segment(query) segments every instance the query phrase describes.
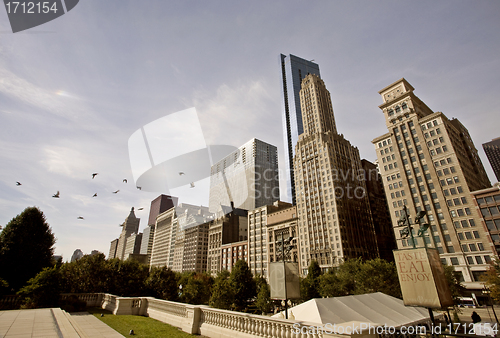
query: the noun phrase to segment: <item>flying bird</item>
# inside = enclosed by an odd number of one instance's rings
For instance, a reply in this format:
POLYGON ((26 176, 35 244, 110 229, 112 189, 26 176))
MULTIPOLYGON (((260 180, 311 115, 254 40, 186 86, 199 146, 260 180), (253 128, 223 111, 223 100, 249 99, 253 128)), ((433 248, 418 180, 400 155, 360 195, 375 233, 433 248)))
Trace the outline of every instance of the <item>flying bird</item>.
POLYGON ((194 182, 191 182, 190 184, 190 188, 194 188, 195 187, 194 182))
POLYGON ((118 191, 115 191, 112 193, 116 194, 121 190, 116 190, 118 191))
POLYGON ((139 208, 136 210, 143 210, 145 208, 139 208))
POLYGON ((97 193, 96 193, 91 197, 97 197, 97 193))
POLYGON ((21 183, 17 181, 16 183, 16 187, 17 186, 23 185, 21 183))
POLYGON ((179 172, 180 177, 181 176, 186 174, 183 172, 179 172))
POLYGON ((127 179, 123 179, 123 182, 126 183, 128 182, 127 179))
POLYGON ((93 173, 92 175, 92 179, 94 179, 97 174, 98 176, 98 173, 93 173))
POLYGON ((76 218, 82 220, 84 219, 82 216, 80 216, 78 217, 76 218))
POLYGON ((138 190, 142 190, 142 188, 138 186, 136 187, 138 190))
POLYGON ((59 197, 60 192, 58 190, 57 193, 52 196, 54 198, 59 198, 60 196, 59 197))

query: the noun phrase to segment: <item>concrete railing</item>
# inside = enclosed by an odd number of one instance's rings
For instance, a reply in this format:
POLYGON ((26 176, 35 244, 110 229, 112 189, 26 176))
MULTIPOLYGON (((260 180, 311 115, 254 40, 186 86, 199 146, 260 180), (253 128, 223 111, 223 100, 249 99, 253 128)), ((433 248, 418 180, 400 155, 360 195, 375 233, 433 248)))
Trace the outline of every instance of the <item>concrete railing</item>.
POLYGON ((150 297, 120 297, 109 294, 99 294, 75 294, 81 301, 86 301, 88 306, 97 306, 112 312, 116 315, 141 315, 150 317, 173 326, 181 328, 185 332, 209 337, 226 338, 248 338, 253 337, 276 338, 309 338, 332 337, 347 337, 347 335, 341 335, 304 331, 300 332, 298 328, 303 326, 312 327, 319 324, 301 322, 293 320, 279 319, 266 316, 254 315, 240 312, 217 309, 202 305, 193 305, 162 300, 150 297))

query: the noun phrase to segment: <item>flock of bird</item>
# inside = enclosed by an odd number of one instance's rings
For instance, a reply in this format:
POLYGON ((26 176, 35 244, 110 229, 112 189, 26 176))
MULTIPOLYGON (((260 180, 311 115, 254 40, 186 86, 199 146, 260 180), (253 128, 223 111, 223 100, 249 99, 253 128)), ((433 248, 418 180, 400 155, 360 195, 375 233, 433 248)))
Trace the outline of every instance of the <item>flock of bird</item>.
MULTIPOLYGON (((56 193, 51 196, 54 198, 60 198, 60 191, 57 191, 56 193)), ((97 173, 92 173, 92 179, 96 179, 94 178, 99 174, 97 173)), ((190 188, 194 188, 195 187, 194 182, 190 182, 190 188)), ((16 182, 16 186, 20 186, 23 184, 18 181, 16 182)), ((84 217, 80 216, 78 216, 77 219, 80 220, 84 220, 84 217)), ((92 197, 93 198, 97 197, 99 195, 96 193, 94 193, 92 197)), ((125 177, 125 179, 123 179, 123 183, 128 183, 128 181, 125 177)), ((113 194, 117 194, 120 190, 117 190, 112 192, 113 194)), ((180 177, 181 176, 186 174, 183 172, 179 172, 180 177)), ((143 189, 139 186, 137 186, 135 187, 139 190, 143 189)), ((145 209, 143 208, 138 208, 139 211, 145 209)), ((1 231, 1 226, 0 229, 1 231)))
MULTIPOLYGON (((57 191, 56 193, 51 196, 54 198, 60 198, 60 191, 57 191)), ((99 174, 97 173, 92 173, 92 179, 96 179, 94 178, 99 174)), ((17 181, 16 182, 16 186, 21 186, 22 184, 21 182, 17 181)), ((80 220, 84 220, 84 217, 80 216, 78 216, 77 219, 80 220)), ((93 198, 97 197, 98 196, 97 193, 94 193, 92 197, 93 198)), ((123 183, 128 183, 128 181, 125 177, 125 179, 123 179, 123 183)), ((117 194, 120 190, 117 190, 112 192, 113 194, 117 194)), ((141 187, 139 186, 135 187, 139 190, 141 190, 141 187)), ((139 208, 136 210, 142 210, 145 208, 139 208)), ((1 226, 0 229, 1 231, 1 226)))

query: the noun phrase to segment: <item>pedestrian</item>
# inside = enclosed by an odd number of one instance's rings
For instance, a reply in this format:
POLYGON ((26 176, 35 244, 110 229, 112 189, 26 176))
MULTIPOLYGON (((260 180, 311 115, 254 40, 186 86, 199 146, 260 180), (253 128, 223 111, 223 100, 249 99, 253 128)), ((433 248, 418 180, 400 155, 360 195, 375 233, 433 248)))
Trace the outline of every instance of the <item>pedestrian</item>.
POLYGON ((471 317, 473 323, 477 323, 481 322, 481 317, 474 311, 473 310, 471 317))

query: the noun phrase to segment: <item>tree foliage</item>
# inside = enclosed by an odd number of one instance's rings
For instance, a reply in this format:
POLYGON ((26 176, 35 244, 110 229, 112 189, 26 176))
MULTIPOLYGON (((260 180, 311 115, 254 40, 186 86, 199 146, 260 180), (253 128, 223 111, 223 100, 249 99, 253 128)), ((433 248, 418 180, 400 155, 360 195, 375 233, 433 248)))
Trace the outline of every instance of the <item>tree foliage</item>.
POLYGON ((35 207, 28 207, 23 212, 12 219, 6 226, 0 235, 0 277, 4 279, 12 290, 16 291, 26 284, 29 279, 35 277, 44 268, 52 265, 54 246, 56 239, 42 211, 35 207))
POLYGON ((234 309, 237 311, 243 311, 248 308, 250 304, 256 296, 256 285, 252 274, 245 260, 238 260, 233 267, 230 278, 230 283, 234 293, 234 309))
POLYGON ((266 314, 272 311, 273 306, 272 301, 270 298, 270 288, 265 278, 257 275, 254 279, 257 287, 257 297, 255 302, 255 306, 259 309, 262 314, 266 314))
POLYGON ((61 291, 61 275, 58 266, 54 266, 52 267, 44 268, 42 271, 28 281, 27 285, 22 288, 18 293, 23 299, 23 308, 36 308, 59 307, 59 295, 61 291))
POLYGON ((184 303, 192 304, 196 305, 207 304, 209 303, 213 282, 213 278, 209 275, 205 273, 198 273, 192 272, 190 273, 184 273, 179 281, 179 287, 181 284, 183 289, 179 288, 180 295, 179 300, 184 303))
POLYGON ((216 308, 230 310, 232 306, 234 298, 234 294, 229 277, 231 276, 228 270, 223 270, 219 272, 216 278, 213 286, 212 293, 210 298, 209 305, 216 308))
POLYGON ((401 298, 401 291, 396 268, 394 264, 379 258, 371 260, 364 261, 360 258, 347 260, 337 268, 331 270, 320 277, 320 292, 322 297, 334 297, 379 292, 385 293, 394 297, 401 298))
POLYGON ((497 302, 500 302, 500 261, 496 261, 492 263, 484 276, 484 280, 486 285, 489 289, 491 292, 490 297, 497 302))
POLYGON ((178 280, 178 277, 175 272, 165 266, 163 267, 153 267, 149 273, 149 275, 145 281, 145 286, 147 294, 152 297, 173 301, 177 300, 178 296, 178 288, 177 284, 178 280))
POLYGON ((306 277, 300 281, 300 285, 301 301, 307 301, 314 298, 321 298, 319 286, 320 278, 322 276, 322 272, 320 267, 317 261, 313 260, 310 264, 308 268, 308 273, 306 277))

